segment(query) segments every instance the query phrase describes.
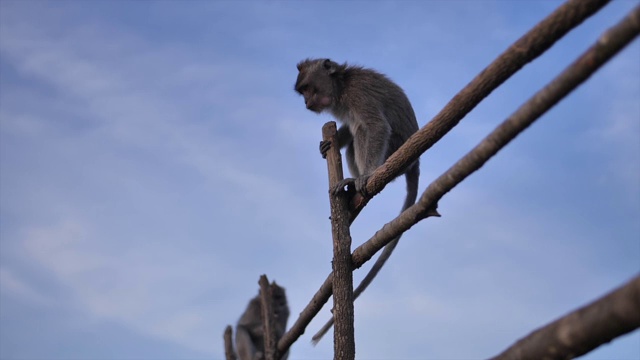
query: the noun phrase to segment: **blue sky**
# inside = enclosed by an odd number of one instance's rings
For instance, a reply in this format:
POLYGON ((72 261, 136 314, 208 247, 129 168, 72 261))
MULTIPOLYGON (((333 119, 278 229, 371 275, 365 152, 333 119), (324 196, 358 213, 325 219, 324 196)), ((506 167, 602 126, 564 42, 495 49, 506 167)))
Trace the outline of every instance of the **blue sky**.
MULTIPOLYGON (((458 91, 514 41, 559 5, 559 1, 410 1, 390 2, 284 1, 0 1, 0 355, 4 359, 221 359, 223 327, 236 322, 250 298, 257 294, 259 275, 265 274, 287 288, 293 322, 331 270, 331 244, 326 167, 317 150, 322 124, 332 118, 308 112, 293 89, 298 61, 307 57, 327 57, 379 69, 404 88, 413 105, 421 127, 428 122, 458 91)), ((388 264, 356 304, 356 348, 358 359, 480 359, 494 355, 531 331, 619 286, 640 271, 640 43, 636 41, 439 203, 442 218, 427 219, 406 233, 388 264)), ((615 1, 561 40, 541 58, 527 66, 468 115, 451 133, 422 156, 421 190, 442 173, 636 5, 637 1, 615 1)), ((370 202, 351 229, 355 247, 398 214, 404 195, 404 181, 396 181, 370 202)), ((309 340, 329 317, 329 304, 292 348, 290 359, 331 359, 331 334, 314 349, 309 340)), ((640 359, 640 334, 636 331, 588 355, 586 359, 640 359)), ((368 265, 354 274, 359 282, 368 265)))

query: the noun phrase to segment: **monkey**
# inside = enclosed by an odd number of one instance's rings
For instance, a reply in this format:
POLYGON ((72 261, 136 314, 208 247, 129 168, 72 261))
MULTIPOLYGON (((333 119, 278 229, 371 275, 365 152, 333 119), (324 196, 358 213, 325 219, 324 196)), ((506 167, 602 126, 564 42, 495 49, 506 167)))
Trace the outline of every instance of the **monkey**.
MULTIPOLYGON (((345 63, 339 64, 329 59, 304 59, 297 64, 298 74, 294 90, 304 97, 305 104, 307 109, 318 114, 325 112, 332 114, 341 124, 337 134, 338 149, 346 148, 347 165, 353 178, 344 179, 330 190, 335 195, 344 190, 345 186, 355 185, 355 190, 367 198, 366 187, 367 181, 371 174, 413 134, 419 129, 414 111, 409 100, 402 89, 386 76, 374 70, 345 63)), ((387 245, 369 272, 354 291, 354 300, 362 293, 375 277, 392 253, 400 238, 399 235, 387 245)), ((413 205, 416 201, 419 182, 419 158, 407 168, 404 173, 406 180, 406 196, 401 212, 413 205)), ((333 316, 327 323, 312 339, 313 343, 317 343, 333 324, 333 316)), ((330 141, 320 141, 320 152, 323 158, 332 145, 330 141)))
MULTIPOLYGON (((264 336, 260 295, 251 299, 246 309, 238 321, 236 328, 236 349, 240 360, 265 360, 265 351, 264 336)), ((285 290, 274 281, 270 285, 275 322, 275 331, 276 343, 285 333, 289 312, 285 290)), ((280 359, 285 360, 288 358, 288 350, 280 359)))

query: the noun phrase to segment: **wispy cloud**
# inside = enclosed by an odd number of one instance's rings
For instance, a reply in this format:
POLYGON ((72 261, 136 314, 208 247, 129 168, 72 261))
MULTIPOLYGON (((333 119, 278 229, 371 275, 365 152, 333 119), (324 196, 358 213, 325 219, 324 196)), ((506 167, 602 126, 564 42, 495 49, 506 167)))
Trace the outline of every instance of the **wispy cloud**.
POLYGON ((41 306, 48 306, 51 301, 48 297, 44 295, 34 288, 27 282, 23 280, 11 270, 5 267, 0 267, 0 287, 3 293, 8 293, 19 298, 41 306))
MULTIPOLYGON (((71 171, 80 176, 76 188, 94 188, 103 181, 124 192, 108 199, 100 195, 92 201, 125 202, 149 201, 144 205, 133 204, 134 208, 165 206, 168 211, 153 211, 161 219, 174 216, 177 226, 183 216, 172 211, 170 203, 176 196, 157 193, 164 187, 160 181, 133 169, 134 161, 161 161, 161 167, 176 166, 199 176, 198 187, 222 209, 233 209, 240 204, 248 219, 258 216, 282 223, 282 232, 294 236, 297 232, 286 228, 295 216, 298 226, 315 226, 304 220, 304 210, 292 211, 289 218, 269 216, 274 203, 289 203, 292 209, 303 204, 285 185, 268 175, 261 175, 251 169, 252 164, 236 156, 245 145, 228 139, 228 135, 215 128, 228 126, 221 122, 223 118, 245 119, 248 114, 229 112, 239 105, 231 100, 228 108, 220 105, 229 100, 224 85, 237 69, 216 69, 216 64, 205 66, 185 59, 169 50, 150 50, 144 42, 98 26, 93 26, 89 36, 77 26, 61 40, 47 33, 45 23, 15 27, 5 23, 0 50, 22 74, 53 90, 56 99, 75 109, 76 121, 61 123, 48 112, 60 104, 45 101, 34 111, 28 110, 41 99, 5 96, 10 102, 2 108, 3 131, 6 136, 28 138, 58 161, 54 176, 63 181, 69 166, 83 165, 71 171), (212 122, 194 122, 188 90, 199 85, 198 95, 210 100, 224 112, 212 122), (174 96, 171 103, 165 102, 167 87, 186 88, 186 96, 174 96), (74 131, 76 135, 68 138, 63 131, 74 131), (126 54, 136 53, 132 60, 126 54)), ((187 250, 176 236, 180 231, 162 234, 152 229, 127 234, 122 226, 130 226, 124 214, 105 213, 100 203, 89 204, 90 199, 66 199, 63 210, 49 215, 51 226, 33 227, 27 232, 24 244, 32 260, 52 272, 61 284, 73 291, 80 304, 94 316, 120 322, 140 331, 174 341, 194 349, 212 353, 210 334, 218 331, 216 325, 230 321, 224 312, 215 311, 217 306, 192 305, 206 291, 228 292, 232 280, 218 275, 238 272, 223 253, 199 253, 187 250)), ((35 298, 28 285, 20 283, 5 270, 2 278, 15 290, 35 298)), ((37 212, 47 212, 48 204, 40 203, 37 212)), ((225 229, 212 226, 210 230, 225 234, 225 229)), ((154 172, 163 177, 165 171, 155 167, 154 172)), ((220 241, 238 241, 225 235, 220 241)), ((237 225, 230 223, 225 226, 232 230, 237 225)), ((146 215, 148 225, 156 227, 146 215)), ((28 189, 12 189, 21 193, 28 189)))
MULTIPOLYGON (((231 3, 197 3, 190 8, 162 2, 102 3, 105 13, 79 3, 2 2, 0 49, 2 72, 0 98, 2 247, 1 290, 40 306, 65 306, 92 321, 117 323, 131 332, 219 357, 222 353, 219 337, 224 326, 235 321, 257 289, 257 277, 264 272, 287 288, 293 320, 331 269, 329 214, 325 165, 317 152, 321 123, 331 118, 308 113, 292 89, 296 60, 320 52, 384 70, 406 88, 424 124, 450 97, 518 35, 553 5, 528 5, 536 11, 525 16, 499 1, 461 10, 443 3, 377 3, 351 17, 323 4, 257 3, 250 10, 231 3), (132 7, 134 22, 119 16, 122 4, 132 7), (474 42, 462 51, 457 45, 474 35, 474 42), (62 291, 72 304, 55 302, 62 291), (146 15, 155 27, 137 20, 146 15), (330 26, 322 14, 338 19, 330 26)), ((490 355, 519 335, 610 288, 638 266, 629 255, 635 223, 622 217, 637 214, 637 196, 627 196, 632 211, 612 207, 608 219, 597 218, 580 199, 592 198, 594 208, 602 205, 610 187, 597 196, 589 168, 578 154, 582 151, 609 159, 606 184, 621 184, 631 195, 639 193, 637 93, 637 45, 590 81, 602 98, 590 101, 579 91, 544 120, 441 201, 442 219, 429 219, 406 234, 384 272, 357 304, 359 355, 403 358, 490 355), (577 125, 567 146, 556 120, 563 117, 577 125), (609 120, 581 121, 578 107, 603 114, 609 120), (455 334, 482 336, 462 350, 455 334), (582 177, 585 191, 574 186, 573 176, 582 177), (401 344, 402 354, 390 349, 389 343, 401 344), (605 239, 617 235, 615 246, 605 239)), ((544 64, 508 83, 423 157, 422 188, 468 150, 533 91, 530 79, 547 70, 544 64)), ((397 214, 405 188, 401 179, 376 196, 351 229, 356 247, 397 214)), ((307 334, 294 346, 295 358, 330 357, 330 336, 315 349, 307 343, 307 334)), ((307 331, 312 334, 329 314, 326 309, 307 331)), ((354 275, 359 279, 366 273, 367 265, 354 275)), ((344 4, 357 9, 361 3, 344 4)))

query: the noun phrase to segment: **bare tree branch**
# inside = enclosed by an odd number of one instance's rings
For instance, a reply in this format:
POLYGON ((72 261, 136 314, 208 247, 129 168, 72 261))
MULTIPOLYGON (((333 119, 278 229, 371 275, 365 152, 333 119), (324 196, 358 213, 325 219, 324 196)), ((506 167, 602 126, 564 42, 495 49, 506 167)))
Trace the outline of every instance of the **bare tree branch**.
POLYGON ((533 332, 513 345, 502 353, 490 360, 505 360, 538 359, 558 360, 571 359, 587 353, 601 345, 609 342, 613 339, 632 331, 640 327, 640 276, 637 276, 626 284, 603 297, 533 332))
POLYGON ((261 307, 261 314, 263 326, 264 352, 265 360, 277 360, 276 354, 277 350, 277 345, 275 335, 275 322, 272 301, 272 290, 266 275, 261 275, 259 280, 261 307))
POLYGON ((479 144, 443 174, 430 184, 417 203, 390 222, 386 224, 369 240, 354 250, 353 257, 353 265, 358 268, 378 251, 398 235, 409 229, 418 221, 428 216, 430 211, 445 194, 482 166, 495 154, 542 115, 578 86, 585 81, 607 61, 632 41, 640 32, 640 6, 638 6, 618 24, 604 33, 597 42, 550 83, 537 93, 491 133, 479 144))
MULTIPOLYGON (((372 197, 379 193, 389 182, 398 176, 410 165, 461 121, 464 117, 468 113, 495 89, 503 83, 525 65, 539 56, 572 29, 580 24, 609 2, 609 0, 569 0, 557 9, 514 43, 479 74, 464 88, 450 100, 448 104, 427 124, 411 137, 407 141, 404 145, 391 155, 383 165, 377 168, 368 180, 366 190, 372 197)), ((356 197, 351 205, 355 209, 353 217, 354 219, 370 199, 356 197)))
MULTIPOLYGON (((524 65, 539 56, 564 35, 609 2, 609 0, 570 0, 562 5, 513 44, 486 68, 452 99, 439 114, 415 134, 379 168, 370 177, 367 184, 367 192, 373 196, 381 191, 387 183, 396 177, 409 165, 441 138, 483 99, 524 65)), ((328 300, 332 293, 333 274, 330 274, 288 332, 283 335, 278 344, 278 349, 281 353, 287 350, 304 332, 307 326, 328 300)), ((352 205, 355 210, 350 220, 352 222, 369 200, 356 196, 352 205)), ((415 216, 416 221, 421 218, 422 214, 415 216)), ((364 260, 363 254, 361 250, 359 257, 364 260)), ((356 258, 357 248, 354 254, 354 262, 356 258)), ((367 259, 374 255, 377 248, 367 259)), ((436 201, 430 206, 435 207, 436 201)))
POLYGON ((305 331, 306 327, 322 308, 329 299, 332 294, 332 289, 333 273, 332 271, 326 279, 304 310, 300 313, 299 317, 289 330, 283 335, 278 344, 278 349, 280 353, 284 353, 305 331))
POLYGON ((226 360, 236 360, 237 358, 233 347, 232 334, 232 327, 231 325, 227 325, 224 332, 224 340, 225 356, 226 360))
MULTIPOLYGON (((350 224, 349 220, 350 214, 347 195, 343 191, 334 195, 332 191, 343 178, 343 170, 340 151, 338 147, 332 146, 326 154, 329 178, 329 195, 331 207, 331 218, 334 255, 332 265, 334 274, 332 283, 334 303, 334 319, 335 323, 334 336, 334 360, 349 360, 355 357, 353 286, 353 268, 351 254, 351 238, 349 228, 350 224)), ((322 129, 323 140, 338 145, 336 123, 332 121, 325 124, 322 129)))

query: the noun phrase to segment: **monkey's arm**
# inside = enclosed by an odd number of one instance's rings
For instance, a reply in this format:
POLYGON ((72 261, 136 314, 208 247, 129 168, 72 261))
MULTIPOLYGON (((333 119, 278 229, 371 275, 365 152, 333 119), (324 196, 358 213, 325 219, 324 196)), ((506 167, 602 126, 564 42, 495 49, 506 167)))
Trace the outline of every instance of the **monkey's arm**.
MULTIPOLYGON (((341 149, 351 142, 353 138, 352 134, 349 129, 346 125, 341 125, 337 133, 338 148, 341 149)), ((331 145, 331 141, 326 141, 322 140, 319 147, 322 157, 326 159, 326 152, 330 149, 331 145)))
POLYGON ((252 340, 248 329, 242 325, 238 325, 236 329, 236 348, 238 356, 240 360, 253 360, 256 353, 256 349, 254 344, 252 340))
POLYGON ((345 146, 353 140, 353 137, 351 132, 348 126, 344 125, 341 125, 337 132, 337 136, 338 144, 340 149, 344 148, 345 146))
POLYGON ((261 358, 264 347, 264 338, 261 314, 261 308, 260 297, 257 296, 250 300, 245 311, 238 321, 236 329, 236 348, 240 360, 255 360, 261 358))

